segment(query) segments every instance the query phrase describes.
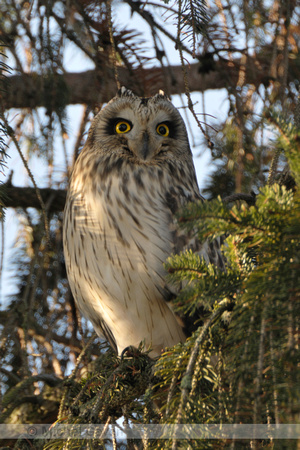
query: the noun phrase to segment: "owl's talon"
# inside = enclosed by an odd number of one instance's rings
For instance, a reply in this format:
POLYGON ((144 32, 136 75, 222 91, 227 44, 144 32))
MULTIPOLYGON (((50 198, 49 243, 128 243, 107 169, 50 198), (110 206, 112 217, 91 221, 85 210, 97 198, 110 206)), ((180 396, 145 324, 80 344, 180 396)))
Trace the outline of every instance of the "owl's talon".
POLYGON ((133 354, 136 354, 137 350, 137 348, 133 346, 128 346, 126 347, 125 347, 121 353, 120 358, 121 362, 123 360, 124 356, 131 357, 129 356, 133 356, 133 354), (127 352, 129 352, 130 353, 126 355, 127 352))

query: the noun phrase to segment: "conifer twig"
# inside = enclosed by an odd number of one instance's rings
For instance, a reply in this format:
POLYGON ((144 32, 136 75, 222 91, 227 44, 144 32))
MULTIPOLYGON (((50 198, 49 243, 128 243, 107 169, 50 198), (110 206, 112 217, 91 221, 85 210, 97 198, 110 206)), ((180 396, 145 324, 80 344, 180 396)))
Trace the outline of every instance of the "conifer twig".
POLYGON ((49 224, 48 220, 46 207, 41 195, 38 187, 35 181, 34 177, 24 156, 22 152, 19 144, 12 129, 8 123, 4 115, 3 118, 7 130, 11 130, 10 135, 11 138, 20 156, 26 170, 32 182, 36 192, 37 197, 40 203, 44 220, 45 231, 47 244, 50 245, 50 237, 49 224))
POLYGON ((274 414, 275 424, 279 424, 279 418, 278 397, 278 387, 276 371, 276 361, 274 351, 274 345, 273 332, 271 328, 270 333, 270 355, 272 372, 273 386, 273 392, 274 410, 274 414))
POLYGON ((222 199, 223 202, 227 203, 234 202, 240 200, 244 201, 250 205, 255 205, 256 195, 253 193, 249 194, 241 193, 237 193, 230 195, 222 199))
POLYGON ((166 417, 168 417, 170 410, 170 406, 171 400, 175 390, 176 384, 178 380, 178 370, 182 363, 181 358, 178 358, 175 368, 173 376, 171 382, 168 392, 167 402, 166 413, 166 417))
POLYGON ((260 422, 259 417, 261 391, 261 387, 263 372, 264 352, 265 346, 266 332, 266 328, 265 309, 262 314, 260 330, 259 350, 258 354, 257 369, 257 375, 255 381, 254 379, 255 391, 254 410, 253 421, 254 425, 260 422))
POLYGON ((118 74, 117 62, 116 55, 116 47, 114 38, 113 34, 112 21, 111 0, 109 0, 107 3, 108 22, 109 36, 112 50, 111 55, 112 53, 112 61, 114 69, 114 76, 118 91, 121 87, 118 74))
POLYGON ((209 137, 198 118, 194 110, 193 104, 190 93, 190 89, 188 80, 187 71, 183 54, 183 48, 182 43, 180 37, 181 32, 182 10, 182 0, 178 0, 178 11, 177 34, 177 41, 176 45, 179 52, 181 64, 183 75, 185 89, 185 93, 188 101, 188 107, 192 114, 197 124, 204 136, 207 141, 209 148, 211 149, 213 148, 213 144, 209 137))
MULTIPOLYGON (((196 340, 188 363, 187 368, 182 380, 181 385, 182 391, 181 396, 180 403, 177 414, 175 423, 178 424, 182 423, 183 415, 189 395, 191 388, 191 383, 195 365, 196 364, 200 348, 203 343, 205 337, 210 328, 213 324, 220 316, 222 314, 232 306, 232 300, 228 299, 223 299, 219 304, 218 308, 212 313, 210 317, 201 329, 200 333, 196 340)), ((172 444, 172 450, 177 450, 177 438, 174 438, 172 444)))
POLYGON ((77 408, 76 407, 79 402, 83 397, 86 392, 90 386, 92 382, 94 382, 99 376, 99 374, 97 372, 96 374, 92 376, 93 377, 87 379, 85 384, 80 390, 80 391, 74 399, 71 405, 71 409, 77 408))
POLYGON ((275 152, 274 156, 272 160, 270 168, 267 182, 268 186, 270 186, 274 184, 277 171, 278 164, 280 155, 282 151, 281 147, 280 149, 276 149, 275 152))
MULTIPOLYGON (((88 341, 86 345, 85 345, 77 359, 76 364, 72 372, 67 379, 68 384, 73 381, 75 377, 82 359, 86 352, 89 347, 95 338, 96 337, 96 333, 94 332, 88 341)), ((58 413, 57 420, 58 421, 62 420, 64 407, 65 406, 65 402, 68 390, 68 386, 66 385, 60 404, 58 413)))
POLYGON ((117 443, 115 429, 116 428, 112 427, 112 436, 113 450, 117 450, 117 443))
MULTIPOLYGON (((0 265, 0 294, 2 290, 2 281, 3 269, 4 257, 5 245, 4 247, 5 239, 5 231, 3 219, 3 215, 0 215, 1 231, 1 246, 0 265)), ((0 308, 2 307, 1 300, 0 301, 0 308)))
MULTIPOLYGON (((252 336, 254 322, 255 318, 254 314, 252 314, 250 319, 250 323, 248 328, 247 337, 245 342, 243 354, 241 360, 241 364, 245 362, 248 351, 250 345, 249 341, 251 334, 252 336)), ((239 419, 240 407, 242 392, 243 384, 242 376, 238 383, 237 392, 236 399, 237 397, 236 406, 234 412, 234 421, 235 423, 239 423, 239 419)), ((232 450, 234 449, 234 443, 236 438, 234 433, 233 436, 232 442, 230 448, 232 450)))

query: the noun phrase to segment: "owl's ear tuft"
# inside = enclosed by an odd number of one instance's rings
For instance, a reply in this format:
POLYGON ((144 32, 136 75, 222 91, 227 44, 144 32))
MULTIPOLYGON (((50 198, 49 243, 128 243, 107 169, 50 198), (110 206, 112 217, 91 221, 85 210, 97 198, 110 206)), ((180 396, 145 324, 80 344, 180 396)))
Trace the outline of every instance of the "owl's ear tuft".
POLYGON ((117 95, 118 97, 122 97, 125 96, 129 97, 133 96, 133 97, 135 96, 131 90, 126 88, 127 87, 123 86, 118 90, 117 95))
POLYGON ((166 95, 164 91, 160 89, 158 93, 159 94, 157 94, 153 97, 158 98, 162 98, 166 100, 171 101, 170 97, 167 95, 166 95))

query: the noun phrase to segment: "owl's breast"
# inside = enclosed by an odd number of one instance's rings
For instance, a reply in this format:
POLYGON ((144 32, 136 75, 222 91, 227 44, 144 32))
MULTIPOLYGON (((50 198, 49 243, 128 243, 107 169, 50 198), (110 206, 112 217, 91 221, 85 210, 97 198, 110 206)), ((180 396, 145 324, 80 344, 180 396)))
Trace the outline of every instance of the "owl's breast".
POLYGON ((147 268, 150 272, 154 270, 153 275, 157 272, 163 272, 162 265, 171 252, 172 246, 172 235, 171 231, 172 217, 164 202, 163 196, 158 187, 152 186, 149 193, 142 189, 132 180, 128 179, 126 185, 118 180, 111 181, 106 190, 103 186, 95 190, 86 190, 82 195, 79 201, 81 204, 80 208, 83 215, 82 220, 78 224, 80 229, 84 230, 88 240, 93 236, 92 240, 97 243, 97 247, 101 252, 102 257, 113 266, 124 268, 133 268, 138 272, 143 271, 147 268))
POLYGON ((65 245, 66 262, 70 284, 75 297, 83 314, 89 317, 97 331, 97 316, 101 318, 113 333, 119 352, 127 345, 137 345, 145 338, 147 345, 159 348, 172 345, 184 339, 183 333, 173 313, 164 299, 165 273, 163 264, 172 251, 172 216, 164 201, 161 183, 145 176, 142 183, 135 175, 131 176, 107 179, 106 183, 79 185, 74 184, 70 189, 68 207, 66 208, 65 245))

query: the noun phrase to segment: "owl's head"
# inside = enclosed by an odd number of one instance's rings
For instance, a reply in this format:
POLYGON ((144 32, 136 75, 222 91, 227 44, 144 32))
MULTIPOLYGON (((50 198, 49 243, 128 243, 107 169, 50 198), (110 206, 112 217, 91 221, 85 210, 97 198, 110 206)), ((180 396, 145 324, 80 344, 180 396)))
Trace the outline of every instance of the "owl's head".
POLYGON ((165 94, 161 90, 157 95, 147 98, 140 98, 131 91, 122 87, 117 94, 98 114, 95 118, 90 130, 88 140, 89 148, 102 153, 115 153, 138 164, 149 164, 156 163, 160 160, 173 158, 184 159, 192 159, 185 125, 180 114, 165 94))

